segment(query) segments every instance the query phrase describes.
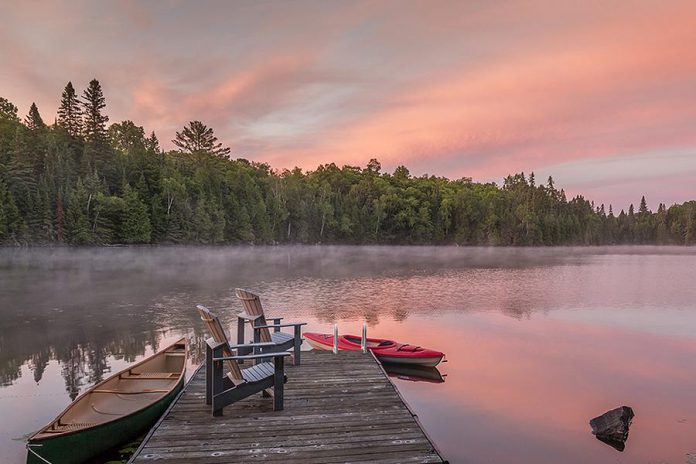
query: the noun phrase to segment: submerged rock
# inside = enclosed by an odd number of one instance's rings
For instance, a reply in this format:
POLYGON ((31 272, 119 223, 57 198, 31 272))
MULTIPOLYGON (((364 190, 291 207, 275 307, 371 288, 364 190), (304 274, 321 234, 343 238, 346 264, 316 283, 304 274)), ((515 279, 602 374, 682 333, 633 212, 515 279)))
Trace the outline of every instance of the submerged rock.
POLYGON ((625 406, 611 410, 589 421, 592 429, 592 433, 600 440, 608 444, 618 450, 623 451, 625 447, 625 442, 628 438, 629 430, 634 414, 632 408, 625 406))

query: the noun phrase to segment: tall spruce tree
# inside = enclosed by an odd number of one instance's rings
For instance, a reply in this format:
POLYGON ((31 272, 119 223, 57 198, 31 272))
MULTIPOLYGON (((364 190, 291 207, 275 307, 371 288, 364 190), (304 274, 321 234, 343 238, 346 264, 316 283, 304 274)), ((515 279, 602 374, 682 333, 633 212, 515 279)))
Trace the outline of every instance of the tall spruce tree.
POLYGON ((46 134, 45 132, 46 126, 35 103, 32 103, 30 110, 25 119, 25 125, 27 129, 18 142, 18 151, 23 152, 22 157, 32 166, 34 175, 39 175, 43 173, 47 150, 46 141, 46 134))
POLYGON ((96 145, 105 145, 107 141, 107 137, 106 124, 109 120, 108 116, 102 114, 102 110, 106 107, 106 104, 101 85, 97 79, 92 79, 83 94, 83 100, 84 124, 83 133, 86 141, 96 145))
POLYGON ((83 108, 84 122, 83 133, 85 140, 84 154, 82 170, 84 174, 94 169, 107 180, 107 184, 113 187, 118 185, 117 168, 113 162, 113 151, 109 139, 106 127, 109 117, 103 113, 106 104, 101 85, 97 79, 92 79, 83 94, 83 108))
POLYGON ((82 131, 82 113, 79 100, 71 82, 68 82, 62 94, 61 101, 58 111, 58 125, 64 128, 70 136, 75 137, 80 136, 82 131))
POLYGON ((34 131, 45 128, 46 126, 39 112, 38 108, 35 103, 32 103, 28 114, 25 120, 25 124, 30 130, 34 131))
POLYGON ((180 132, 176 132, 176 138, 171 141, 183 151, 189 153, 206 153, 225 158, 227 158, 231 150, 227 147, 223 147, 214 134, 213 129, 208 127, 199 121, 192 121, 180 132))

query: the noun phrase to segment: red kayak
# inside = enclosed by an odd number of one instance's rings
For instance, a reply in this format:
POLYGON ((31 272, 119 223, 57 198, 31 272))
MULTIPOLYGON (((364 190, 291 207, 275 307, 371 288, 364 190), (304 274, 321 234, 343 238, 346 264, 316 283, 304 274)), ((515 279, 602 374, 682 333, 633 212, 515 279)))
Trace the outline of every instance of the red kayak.
MULTIPOLYGON (((367 348, 372 351, 380 361, 389 363, 417 365, 434 367, 443 359, 444 354, 441 352, 413 345, 396 342, 392 340, 373 338, 367 338, 367 348)), ((329 334, 312 333, 311 332, 302 334, 313 348, 323 350, 333 350, 333 335, 329 334)), ((361 337, 350 335, 340 335, 338 341, 338 350, 361 350, 361 337)))

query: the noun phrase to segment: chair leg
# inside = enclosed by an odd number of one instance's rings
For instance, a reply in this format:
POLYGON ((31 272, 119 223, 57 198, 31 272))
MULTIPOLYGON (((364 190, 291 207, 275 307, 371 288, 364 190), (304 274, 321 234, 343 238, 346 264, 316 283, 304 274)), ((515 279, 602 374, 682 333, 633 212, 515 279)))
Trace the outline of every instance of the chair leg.
MULTIPOLYGON (((237 332, 237 344, 245 344, 245 321, 242 317, 238 317, 237 332)), ((240 355, 247 355, 252 353, 252 349, 244 347, 245 348, 239 348, 237 352, 240 355)), ((239 360, 238 363, 243 365, 244 361, 243 360, 239 360)))
MULTIPOLYGON (((222 407, 218 405, 218 401, 215 400, 217 395, 223 391, 224 387, 224 376, 223 361, 212 361, 212 402, 213 416, 223 416, 223 411, 222 407)), ((223 351, 222 346, 220 346, 211 351, 213 358, 219 358, 223 356, 223 351)))
POLYGON ((301 347, 301 341, 302 343, 301 334, 301 330, 300 326, 295 326, 294 337, 294 348, 293 365, 298 366, 300 365, 301 347))
POLYGON ((205 394, 206 405, 211 405, 213 393, 212 392, 213 366, 213 352, 209 345, 206 344, 206 356, 205 365, 206 373, 205 382, 206 396, 205 394))
POLYGON ((284 358, 281 356, 274 358, 274 411, 278 411, 283 410, 284 382, 284 358))

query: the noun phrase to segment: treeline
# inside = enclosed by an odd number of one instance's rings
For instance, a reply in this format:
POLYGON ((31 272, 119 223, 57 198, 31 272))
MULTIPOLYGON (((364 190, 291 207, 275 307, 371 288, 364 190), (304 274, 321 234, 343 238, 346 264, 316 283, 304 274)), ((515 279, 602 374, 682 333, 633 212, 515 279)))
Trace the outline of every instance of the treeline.
POLYGON ((107 126, 106 103, 100 83, 93 79, 80 98, 70 82, 64 89, 55 123, 46 125, 35 103, 22 121, 14 104, 0 97, 0 243, 13 245, 32 244, 94 245, 128 243, 350 243, 502 245, 690 244, 696 243, 696 200, 650 212, 643 197, 638 208, 614 214, 611 207, 597 206, 580 196, 568 200, 563 190, 556 189, 551 178, 538 185, 533 174, 507 176, 502 186, 431 176, 413 177, 403 165, 391 173, 382 172, 379 162, 373 159, 366 167, 323 165, 308 173, 299 169, 275 171, 266 164, 229 158, 230 150, 217 141, 212 129, 194 120, 176 134, 173 142, 179 150, 163 152, 155 135, 128 120, 107 126))

